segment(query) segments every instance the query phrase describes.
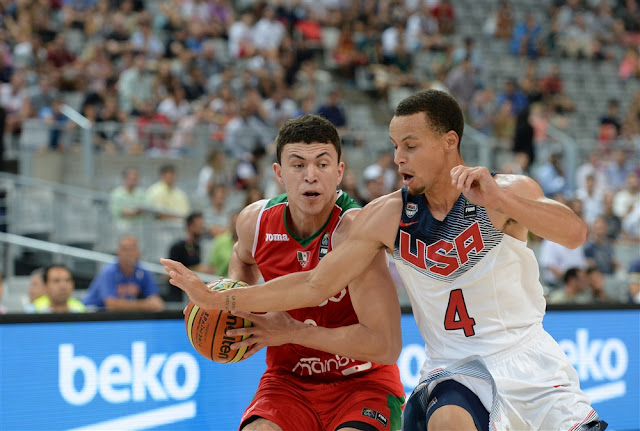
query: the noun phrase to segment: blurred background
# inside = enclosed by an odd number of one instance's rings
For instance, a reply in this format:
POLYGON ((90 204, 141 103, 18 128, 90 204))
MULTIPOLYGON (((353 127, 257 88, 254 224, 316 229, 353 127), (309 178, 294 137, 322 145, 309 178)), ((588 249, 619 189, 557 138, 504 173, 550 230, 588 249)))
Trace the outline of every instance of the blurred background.
MULTIPOLYGON (((311 112, 325 116, 341 131, 347 168, 341 187, 363 205, 399 187, 387 126, 399 101, 418 90, 434 88, 452 93, 464 108, 466 124, 460 148, 467 165, 485 165, 495 172, 527 175, 537 180, 546 195, 569 205, 590 226, 588 242, 574 251, 531 235, 528 244, 539 259, 541 280, 549 306, 544 326, 561 344, 580 375, 581 384, 612 429, 639 429, 640 275, 640 4, 635 0, 0 0, 0 315, 0 429, 234 429, 265 365, 258 359, 227 368, 213 366, 195 353, 184 335, 182 293, 168 284, 158 258, 178 258, 209 281, 225 275, 235 236, 235 216, 249 203, 284 192, 273 178, 274 139, 284 120, 311 112), (98 293, 114 288, 127 300, 104 302, 98 293), (108 277, 119 271, 136 275, 134 281, 108 277)), ((416 385, 425 349, 410 314, 403 315, 403 352, 398 362, 407 392, 416 385)), ((390 259, 403 310, 409 314, 409 301, 390 259)))
MULTIPOLYGON (((29 308, 28 288, 31 271, 58 262, 71 268, 79 300, 102 265, 113 260, 121 236, 129 233, 137 237, 141 260, 153 273, 166 304, 180 308, 183 298, 171 291, 157 265, 158 257, 169 256, 172 245, 188 236, 199 246, 199 271, 222 275, 235 213, 256 199, 275 196, 282 191, 273 178, 274 138, 285 119, 316 112, 330 119, 342 133, 347 171, 341 187, 363 204, 398 187, 387 127, 397 102, 418 89, 435 88, 451 92, 463 106, 467 123, 461 146, 467 165, 486 165, 496 172, 526 174, 538 180, 547 195, 570 205, 590 226, 589 242, 575 253, 532 237, 529 243, 541 263, 541 278, 550 302, 640 302, 640 191, 638 150, 640 145, 640 8, 636 0, 519 0, 507 1, 437 0, 279 0, 1 0, 0 5, 0 201, 0 269, 4 280, 3 307, 15 313, 29 308), (204 220, 195 233, 186 231, 185 216, 199 211, 204 220)), ((398 290, 404 305, 407 300, 399 281, 398 290)))

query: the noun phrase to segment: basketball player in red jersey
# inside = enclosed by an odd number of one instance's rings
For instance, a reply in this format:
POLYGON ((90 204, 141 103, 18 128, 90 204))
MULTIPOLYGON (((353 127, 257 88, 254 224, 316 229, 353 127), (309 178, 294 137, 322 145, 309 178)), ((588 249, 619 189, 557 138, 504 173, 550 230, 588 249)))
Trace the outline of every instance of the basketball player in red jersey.
MULTIPOLYGON (((233 347, 256 343, 246 356, 267 345, 267 368, 254 398, 242 417, 240 429, 245 431, 258 430, 308 431, 319 430, 399 430, 404 392, 395 363, 401 350, 400 309, 393 281, 388 271, 385 253, 381 250, 363 276, 346 286, 336 295, 314 306, 283 312, 256 315, 238 312, 239 316, 247 318, 255 324, 252 328, 234 330, 233 334, 253 334, 251 338, 233 347)), ((341 149, 340 139, 334 126, 322 117, 309 115, 290 120, 283 125, 276 140, 277 158, 274 168, 277 179, 285 188, 286 194, 251 204, 242 211, 237 220, 238 239, 229 264, 229 277, 255 285, 261 276, 269 280, 285 274, 313 269, 326 254, 344 239, 359 207, 347 194, 336 190, 342 179, 344 164, 340 161, 341 149)))
POLYGON ((282 310, 312 304, 338 292, 336 285, 345 284, 361 273, 382 248, 393 251, 396 265, 410 296, 415 320, 425 341, 427 357, 421 371, 421 381, 403 409, 403 431, 477 430, 552 430, 601 431, 606 428, 579 385, 578 375, 560 346, 542 327, 545 305, 536 258, 526 244, 527 231, 574 249, 586 239, 586 224, 568 207, 545 197, 535 181, 525 176, 493 174, 485 167, 466 167, 459 151, 464 125, 463 114, 456 100, 442 91, 426 90, 400 101, 389 127, 396 162, 403 177, 404 187, 367 205, 352 224, 348 238, 310 272, 289 274, 259 286, 211 293, 194 274, 175 262, 163 261, 174 285, 181 287, 200 307, 263 311, 282 310), (293 285, 297 295, 287 294, 293 285))

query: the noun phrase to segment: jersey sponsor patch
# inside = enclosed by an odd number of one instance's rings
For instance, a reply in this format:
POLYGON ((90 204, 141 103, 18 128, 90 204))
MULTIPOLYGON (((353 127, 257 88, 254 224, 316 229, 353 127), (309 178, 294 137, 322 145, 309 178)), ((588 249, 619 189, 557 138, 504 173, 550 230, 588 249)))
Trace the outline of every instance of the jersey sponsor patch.
POLYGON ((470 200, 465 199, 465 203, 463 211, 463 218, 466 219, 471 219, 476 218, 477 214, 477 210, 476 206, 469 201, 470 200))
POLYGON ((411 218, 415 216, 418 211, 418 206, 416 203, 408 202, 405 207, 405 212, 407 216, 407 217, 411 218))
POLYGON ((372 419, 374 419, 380 423, 386 428, 388 423, 388 419, 384 415, 377 411, 373 409, 369 408, 363 408, 362 413, 363 416, 368 417, 372 419))

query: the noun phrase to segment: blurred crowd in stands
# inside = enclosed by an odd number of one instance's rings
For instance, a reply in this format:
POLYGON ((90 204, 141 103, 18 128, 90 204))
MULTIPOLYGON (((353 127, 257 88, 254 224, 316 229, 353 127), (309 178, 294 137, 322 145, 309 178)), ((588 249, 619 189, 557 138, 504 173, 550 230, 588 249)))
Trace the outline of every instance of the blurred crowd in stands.
MULTIPOLYGON (((125 169, 121 185, 111 192, 113 222, 127 227, 151 211, 155 218, 185 221, 186 236, 167 250, 167 256, 184 260, 200 271, 224 275, 234 237, 234 217, 248 203, 283 192, 272 176, 273 140, 284 120, 315 112, 331 120, 344 137, 347 168, 342 187, 363 205, 399 187, 391 151, 374 154, 362 134, 349 123, 349 103, 344 94, 362 90, 389 117, 394 90, 442 89, 454 95, 464 109, 468 124, 492 139, 501 164, 493 169, 536 177, 546 195, 570 205, 590 226, 589 241, 575 251, 531 238, 538 247, 542 277, 551 302, 620 301, 604 293, 604 278, 617 275, 628 291, 624 300, 640 303, 640 163, 640 92, 625 95, 630 103, 611 96, 607 111, 589 121, 598 123, 598 131, 572 179, 566 175, 562 151, 548 143, 550 126, 569 132, 576 101, 565 91, 566 80, 556 63, 541 73, 539 59, 576 59, 585 69, 597 63, 615 64, 619 80, 640 80, 640 7, 637 0, 553 0, 544 2, 545 23, 521 1, 490 2, 494 9, 484 8, 482 35, 461 37, 457 29, 465 24, 457 19, 460 0, 0 0, 0 124, 5 148, 16 146, 26 121, 38 119, 52 128, 44 151, 68 152, 70 146, 63 132, 76 127, 62 111, 65 104, 73 105, 95 128, 94 148, 106 153, 188 157, 198 138, 208 143, 209 153, 199 173, 196 190, 180 190, 176 183, 177 171, 170 163, 160 169, 158 182, 142 190, 136 168, 125 169), (526 60, 526 65, 496 88, 484 78, 485 59, 477 43, 479 37, 506 48, 502 55, 526 60), (633 251, 622 267, 614 253, 619 243, 633 251), (199 240, 210 238, 210 249, 200 252, 199 240)), ((151 288, 121 289, 122 294, 141 299, 159 292, 151 288)), ((147 309, 162 309, 160 302, 153 299, 147 309)), ((170 289, 165 300, 180 300, 170 289)), ((109 308, 102 302, 84 304, 109 308)))

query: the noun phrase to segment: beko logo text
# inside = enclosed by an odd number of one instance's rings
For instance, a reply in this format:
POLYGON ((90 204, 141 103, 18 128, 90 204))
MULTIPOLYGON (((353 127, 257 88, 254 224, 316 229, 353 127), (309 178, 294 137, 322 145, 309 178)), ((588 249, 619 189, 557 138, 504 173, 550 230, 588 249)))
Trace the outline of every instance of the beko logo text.
POLYGON ((582 381, 586 381, 592 379, 595 381, 608 380, 616 380, 623 377, 627 370, 628 366, 628 352, 625 345, 622 340, 615 338, 589 340, 589 330, 582 328, 576 331, 576 340, 561 340, 559 343, 575 367, 582 381))
POLYGON ((98 366, 91 358, 75 354, 73 344, 60 344, 59 349, 59 389, 62 396, 68 403, 75 405, 83 405, 92 401, 98 392, 103 399, 109 403, 142 402, 147 400, 147 392, 153 400, 160 401, 171 399, 184 400, 192 396, 198 388, 200 377, 200 371, 197 361, 192 355, 185 352, 177 352, 170 355, 162 354, 152 354, 147 359, 146 343, 138 341, 131 344, 131 357, 115 354, 108 356, 98 366), (80 373, 82 378, 76 380, 75 373, 80 373), (75 381, 80 383, 80 387, 76 387, 75 381), (177 376, 184 376, 180 380, 177 376))

